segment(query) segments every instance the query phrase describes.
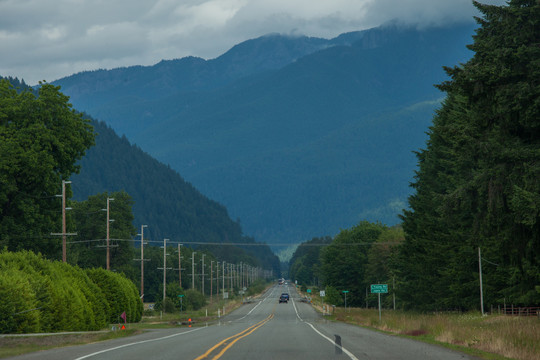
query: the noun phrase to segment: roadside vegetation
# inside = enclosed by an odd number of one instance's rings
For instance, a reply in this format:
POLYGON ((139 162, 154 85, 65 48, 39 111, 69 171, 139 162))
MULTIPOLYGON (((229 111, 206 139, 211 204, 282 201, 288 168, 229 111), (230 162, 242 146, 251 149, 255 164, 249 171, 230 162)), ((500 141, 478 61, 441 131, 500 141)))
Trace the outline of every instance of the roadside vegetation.
POLYGON ((540 320, 536 317, 523 317, 499 315, 482 316, 479 312, 457 313, 438 313, 424 314, 411 312, 383 310, 380 322, 378 309, 347 308, 336 308, 331 318, 348 323, 373 328, 394 334, 412 337, 419 340, 431 343, 440 344, 486 359, 501 359, 536 360, 540 359, 540 320))
POLYGON ((124 325, 122 321, 109 324, 104 330, 91 332, 38 336, 0 336, 0 359, 58 347, 86 344, 90 343, 135 335, 149 329, 160 329, 164 328, 205 326, 206 324, 218 321, 225 310, 225 315, 240 307, 246 302, 252 301, 261 295, 270 284, 259 282, 248 289, 244 297, 237 295, 226 300, 220 299, 207 303, 201 308, 181 311, 175 308, 170 312, 164 313, 160 310, 146 310, 140 321, 124 325), (121 329, 123 324, 125 329, 121 329))
POLYGON ((51 261, 30 251, 11 252, 5 250, 0 252, 0 332, 13 334, 70 331, 86 331, 103 329, 109 323, 124 317, 126 321, 135 322, 140 320, 143 308, 135 285, 123 275, 99 268, 86 270, 58 261, 51 261))
POLYGON ((391 334, 408 337, 421 341, 448 347, 484 359, 540 360, 540 316, 509 316, 496 313, 482 316, 479 312, 421 312, 385 309, 382 307, 380 321, 378 308, 366 308, 335 306, 328 306, 326 296, 323 309, 323 302, 316 287, 308 287, 313 290, 309 294, 304 290, 299 292, 310 299, 313 307, 328 319, 378 330, 391 334))

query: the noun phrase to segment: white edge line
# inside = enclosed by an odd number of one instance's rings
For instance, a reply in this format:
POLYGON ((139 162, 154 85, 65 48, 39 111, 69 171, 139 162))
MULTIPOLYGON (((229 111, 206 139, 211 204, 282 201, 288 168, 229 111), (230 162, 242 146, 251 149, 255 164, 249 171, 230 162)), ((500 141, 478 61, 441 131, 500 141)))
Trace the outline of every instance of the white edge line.
MULTIPOLYGON (((317 330, 311 323, 307 322, 304 322, 308 325, 317 333, 322 337, 326 339, 330 342, 335 345, 335 342, 330 338, 326 336, 317 330)), ((353 360, 358 360, 353 354, 342 346, 341 345, 341 349, 353 360)))
POLYGON ((253 307, 247 314, 240 318, 234 321, 238 321, 242 320, 253 312, 260 304, 268 299, 270 295, 272 295, 275 289, 272 289, 271 293, 264 298, 265 299, 259 300, 259 301, 256 306, 253 307))
MULTIPOLYGON (((300 320, 301 321, 308 325, 318 334, 322 337, 327 340, 334 345, 335 345, 335 341, 325 335, 319 331, 310 323, 306 321, 305 321, 300 317, 295 304, 294 299, 291 298, 293 303, 294 308, 297 316, 300 320)), ((342 351, 347 354, 351 360, 359 360, 352 353, 342 346, 341 347, 342 351)))
MULTIPOLYGON (((169 338, 186 334, 203 329, 205 328, 203 326, 202 328, 198 328, 188 331, 167 336, 159 338, 146 340, 143 341, 126 344, 112 348, 103 350, 76 358, 75 360, 82 360, 99 354, 107 352, 112 351, 126 347, 149 342, 157 341, 169 338)), ((243 317, 238 320, 241 320, 247 316, 264 301, 268 298, 268 296, 260 302, 247 314, 243 317)), ((272 294, 274 290, 273 288, 272 294)))
POLYGON ((103 350, 79 357, 74 360, 80 360, 84 359, 100 354, 107 352, 112 351, 126 347, 145 343, 150 342, 157 341, 182 335, 190 333, 196 331, 204 329, 204 327, 200 327, 202 328, 198 328, 184 332, 179 333, 170 335, 164 337, 153 339, 145 340, 137 342, 126 344, 119 346, 103 350))

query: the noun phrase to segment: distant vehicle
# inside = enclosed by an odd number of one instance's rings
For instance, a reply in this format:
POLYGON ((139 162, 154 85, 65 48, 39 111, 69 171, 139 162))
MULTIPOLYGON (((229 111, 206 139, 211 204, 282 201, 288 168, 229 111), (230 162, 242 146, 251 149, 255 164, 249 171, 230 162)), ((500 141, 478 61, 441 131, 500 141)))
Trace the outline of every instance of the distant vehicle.
POLYGON ((287 293, 282 293, 279 299, 279 303, 283 303, 282 302, 288 303, 289 299, 289 294, 287 293))

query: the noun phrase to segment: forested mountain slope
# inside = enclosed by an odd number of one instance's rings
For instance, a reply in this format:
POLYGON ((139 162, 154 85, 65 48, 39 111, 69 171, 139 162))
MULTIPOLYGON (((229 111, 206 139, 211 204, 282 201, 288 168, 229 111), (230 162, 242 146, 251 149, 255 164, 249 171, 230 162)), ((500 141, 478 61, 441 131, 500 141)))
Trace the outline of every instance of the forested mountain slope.
POLYGON ((105 192, 125 191, 134 199, 133 211, 135 228, 143 224, 148 225, 145 231, 145 239, 160 242, 165 238, 188 245, 191 241, 197 243, 195 247, 204 246, 200 243, 223 243, 223 246, 207 246, 219 259, 231 262, 240 261, 248 256, 255 256, 263 269, 273 269, 277 274, 279 270, 279 261, 268 246, 254 245, 254 239, 244 236, 240 224, 231 220, 225 207, 201 194, 197 189, 187 182, 175 171, 168 166, 156 160, 136 146, 130 144, 125 137, 120 138, 112 129, 102 122, 92 121, 96 134, 96 145, 88 150, 87 155, 80 161, 81 173, 72 176, 72 189, 76 200, 84 200, 92 195, 105 192), (242 248, 230 245, 230 243, 250 245, 242 248))
POLYGON ((434 111, 443 95, 432 85, 446 79, 442 66, 466 61, 471 55, 464 45, 471 43, 472 25, 457 25, 450 28, 406 29, 391 25, 371 30, 346 34, 330 40, 303 37, 292 38, 275 35, 252 40, 238 45, 217 59, 209 60, 190 58, 162 62, 151 67, 137 67, 81 73, 58 81, 77 107, 104 121, 157 159, 168 164, 207 196, 225 205, 234 218, 239 218, 246 233, 269 243, 295 242, 316 236, 330 235, 363 219, 395 224, 408 195, 415 165, 413 152, 424 145, 425 135, 434 111))

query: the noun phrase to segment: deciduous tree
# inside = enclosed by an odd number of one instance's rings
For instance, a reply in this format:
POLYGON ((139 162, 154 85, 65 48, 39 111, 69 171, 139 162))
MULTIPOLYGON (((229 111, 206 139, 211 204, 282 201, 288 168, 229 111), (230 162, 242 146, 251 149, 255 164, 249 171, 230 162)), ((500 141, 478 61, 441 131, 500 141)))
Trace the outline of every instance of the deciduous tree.
POLYGON ((93 129, 83 117, 72 109, 69 98, 61 93, 59 87, 44 83, 39 88, 36 95, 28 89, 20 92, 13 88, 7 80, 0 80, 0 248, 5 247, 13 251, 24 249, 38 251, 52 258, 60 259, 61 242, 58 237, 52 239, 50 232, 61 232, 61 200, 54 196, 61 193, 61 182, 70 178, 71 174, 79 171, 76 163, 94 142, 93 129))

